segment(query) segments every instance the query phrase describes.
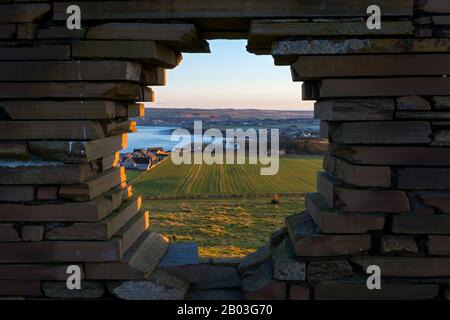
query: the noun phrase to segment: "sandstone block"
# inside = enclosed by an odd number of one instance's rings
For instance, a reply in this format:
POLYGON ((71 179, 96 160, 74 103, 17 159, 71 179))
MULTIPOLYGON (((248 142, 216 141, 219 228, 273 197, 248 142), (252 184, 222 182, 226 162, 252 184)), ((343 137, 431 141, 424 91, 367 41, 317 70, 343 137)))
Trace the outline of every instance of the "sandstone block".
POLYGON ((351 258, 352 262, 360 266, 365 270, 369 265, 378 265, 382 271, 383 277, 397 277, 402 278, 409 277, 416 278, 439 277, 448 277, 450 273, 450 258, 411 257, 357 257, 351 258))
POLYGON ((27 241, 31 242, 42 241, 44 237, 44 225, 26 225, 22 227, 21 232, 21 237, 23 241, 27 241))
POLYGON ((421 97, 415 96, 405 96, 407 97, 402 97, 397 99, 397 109, 400 110, 416 111, 419 110, 424 111, 431 110, 431 106, 429 102, 421 97))
POLYGON ((307 210, 322 233, 329 234, 361 234, 375 230, 383 230, 385 222, 385 217, 381 214, 362 214, 340 213, 336 212, 328 207, 319 193, 311 193, 306 195, 306 206, 307 210))
POLYGON ((338 256, 355 254, 361 252, 369 250, 371 246, 371 242, 370 235, 327 235, 321 234, 317 226, 308 214, 303 213, 297 215, 286 217, 286 224, 289 232, 290 238, 294 246, 294 250, 297 256, 302 257, 338 256))
POLYGON ((393 120, 393 114, 395 107, 393 100, 386 100, 369 99, 365 100, 328 100, 317 102, 314 104, 315 117, 322 120, 333 121, 353 121, 386 120, 393 120))
POLYGON ((450 215, 421 215, 408 214, 404 215, 397 215, 393 217, 392 226, 392 230, 394 233, 405 234, 416 234, 429 235, 450 234, 450 215))
POLYGON ((338 201, 336 207, 345 212, 373 212, 396 213, 404 213, 410 211, 410 202, 405 192, 401 191, 388 190, 384 191, 370 190, 363 190, 349 189, 342 187, 338 187, 336 190, 336 194, 338 201))
POLYGON ((309 282, 315 282, 313 283, 322 282, 328 282, 340 280, 355 276, 349 263, 346 259, 332 259, 334 260, 312 261, 308 263, 307 276, 309 282))
POLYGON ((381 251, 384 254, 398 253, 417 254, 418 252, 418 247, 415 240, 412 236, 405 236, 387 235, 382 236, 381 251))

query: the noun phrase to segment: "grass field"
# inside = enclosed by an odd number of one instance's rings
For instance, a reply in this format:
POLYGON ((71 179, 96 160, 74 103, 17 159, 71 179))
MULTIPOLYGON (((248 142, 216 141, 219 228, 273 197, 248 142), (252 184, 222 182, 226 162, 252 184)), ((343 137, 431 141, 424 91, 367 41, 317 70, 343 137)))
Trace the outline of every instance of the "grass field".
POLYGON ((270 202, 271 198, 246 198, 224 199, 190 200, 154 200, 144 201, 143 207, 150 211, 151 223, 151 228, 175 241, 186 242, 198 242, 201 256, 206 257, 235 257, 247 255, 268 242, 271 233, 284 226, 284 217, 291 214, 304 210, 304 197, 281 197, 279 204, 275 205, 270 202))
MULTIPOLYGON (((260 166, 246 165, 174 165, 169 159, 137 178, 133 185, 135 193, 142 193, 144 197, 171 195, 183 196, 187 199, 144 200, 144 207, 150 211, 152 229, 165 235, 175 241, 194 241, 199 243, 200 255, 210 257, 232 257, 245 255, 266 244, 272 232, 284 226, 284 217, 304 210, 304 196, 289 197, 282 196, 279 204, 271 204, 271 196, 255 197, 248 197, 252 194, 301 193, 316 191, 316 174, 322 167, 322 158, 314 156, 292 156, 280 158, 280 170, 276 176, 260 176, 260 166), (212 199, 188 199, 196 195, 210 195, 212 199), (219 194, 230 194, 229 198, 213 198, 219 194), (232 194, 247 195, 241 198, 231 197, 232 194)), ((135 171, 128 175, 128 182, 142 173, 135 171)))
POLYGON ((157 195, 189 195, 212 194, 253 194, 286 193, 298 193, 311 192, 316 189, 316 172, 322 168, 322 157, 314 156, 291 156, 280 158, 280 166, 278 174, 273 176, 260 176, 260 165, 251 165, 247 164, 241 165, 174 165, 169 158, 146 174, 137 179, 133 185, 136 191, 148 196, 157 195))

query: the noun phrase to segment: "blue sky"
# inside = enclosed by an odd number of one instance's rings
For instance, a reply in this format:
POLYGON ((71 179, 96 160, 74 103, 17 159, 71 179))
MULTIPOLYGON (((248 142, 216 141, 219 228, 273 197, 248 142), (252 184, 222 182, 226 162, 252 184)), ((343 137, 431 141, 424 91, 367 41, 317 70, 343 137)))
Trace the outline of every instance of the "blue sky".
POLYGON ((301 102, 301 85, 292 81, 289 67, 283 66, 275 66, 271 56, 257 56, 246 51, 246 41, 236 40, 231 41, 221 40, 210 41, 211 54, 184 54, 184 58, 180 66, 167 72, 167 87, 152 87, 156 94, 156 102, 148 105, 153 107, 202 108, 249 108, 295 110, 312 110, 312 102, 301 102))

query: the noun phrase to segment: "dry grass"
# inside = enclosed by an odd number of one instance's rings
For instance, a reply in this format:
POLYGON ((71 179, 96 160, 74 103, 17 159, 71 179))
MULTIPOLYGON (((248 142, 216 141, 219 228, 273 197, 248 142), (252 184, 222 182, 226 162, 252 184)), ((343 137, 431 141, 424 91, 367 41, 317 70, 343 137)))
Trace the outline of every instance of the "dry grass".
POLYGON ((173 241, 190 241, 199 243, 201 255, 207 257, 232 257, 243 256, 266 244, 271 234, 284 225, 284 217, 304 210, 304 198, 293 198, 281 197, 279 204, 271 204, 271 198, 244 198, 222 199, 194 200, 153 200, 144 202, 144 207, 150 210, 151 222, 151 228, 167 236, 173 241))

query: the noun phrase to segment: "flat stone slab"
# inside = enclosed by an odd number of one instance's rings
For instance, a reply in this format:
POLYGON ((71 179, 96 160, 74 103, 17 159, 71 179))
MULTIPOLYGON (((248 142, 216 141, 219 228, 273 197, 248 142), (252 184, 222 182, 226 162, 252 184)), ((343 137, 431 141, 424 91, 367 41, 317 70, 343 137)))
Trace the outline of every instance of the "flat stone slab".
POLYGON ((200 283, 202 277, 199 257, 198 252, 198 247, 196 243, 173 243, 169 247, 157 268, 173 275, 178 276, 186 280, 190 283, 200 283))
POLYGON ((233 267, 227 267, 208 265, 201 265, 202 277, 202 281, 194 286, 193 287, 194 290, 224 289, 227 288, 241 288, 241 280, 238 273, 237 268, 233 267))
POLYGON ((108 283, 108 288, 111 293, 120 299, 129 300, 183 300, 186 296, 189 286, 189 284, 184 280, 178 277, 176 277, 162 271, 156 271, 148 281, 134 281, 116 282, 108 283))

